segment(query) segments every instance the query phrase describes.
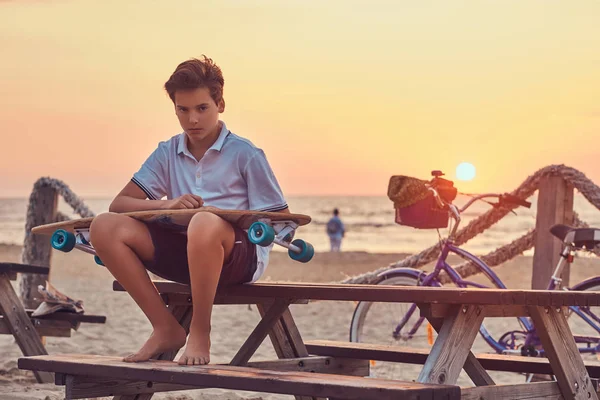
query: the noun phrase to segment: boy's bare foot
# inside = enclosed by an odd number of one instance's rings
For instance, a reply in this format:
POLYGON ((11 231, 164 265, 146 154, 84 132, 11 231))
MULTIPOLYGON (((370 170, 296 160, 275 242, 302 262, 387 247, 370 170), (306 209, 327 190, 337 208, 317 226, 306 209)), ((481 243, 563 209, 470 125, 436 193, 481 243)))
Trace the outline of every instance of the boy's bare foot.
POLYGON ((205 333, 190 333, 187 345, 182 355, 178 361, 178 365, 205 365, 210 363, 210 331, 205 333))
POLYGON ((146 361, 155 356, 161 353, 174 350, 177 350, 184 346, 186 341, 186 331, 179 325, 165 329, 155 329, 152 333, 150 337, 138 352, 127 356, 122 360, 126 362, 139 362, 146 361))

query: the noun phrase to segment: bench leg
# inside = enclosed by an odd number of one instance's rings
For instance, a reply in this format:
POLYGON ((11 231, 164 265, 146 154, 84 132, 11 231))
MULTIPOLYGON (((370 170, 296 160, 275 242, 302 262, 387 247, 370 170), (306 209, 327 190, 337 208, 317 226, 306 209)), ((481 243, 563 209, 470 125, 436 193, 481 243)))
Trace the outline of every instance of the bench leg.
POLYGON ((597 400, 598 398, 579 352, 566 318, 566 308, 529 306, 529 312, 548 358, 564 399, 588 399, 597 400))
MULTIPOLYGON (((305 357, 309 355, 289 309, 286 307, 278 320, 273 326, 269 334, 272 344, 279 359, 305 357)), ((262 317, 266 315, 274 303, 262 304, 257 304, 257 307, 262 317)), ((316 400, 318 399, 307 396, 295 396, 296 400, 316 400)))
MULTIPOLYGON (((189 333, 192 315, 192 308, 191 303, 190 305, 180 306, 168 306, 170 312, 174 315, 177 320, 186 331, 186 333, 189 333)), ((117 396, 113 397, 113 400, 149 400, 153 397, 153 393, 147 393, 143 394, 125 395, 117 396)), ((178 350, 160 354, 156 359, 163 360, 168 360, 170 361, 174 359, 178 351, 178 350)))
POLYGON ((459 375, 467 359, 481 324, 484 318, 484 314, 482 308, 478 306, 468 305, 454 307, 452 314, 444 318, 442 324, 439 334, 434 344, 419 376, 417 382, 423 383, 446 384, 456 384, 459 375))
MULTIPOLYGON (((468 355, 463 368, 468 375, 476 386, 484 386, 495 385, 495 383, 491 377, 485 369, 481 365, 481 364, 470 350, 468 355)), ((434 329, 439 333, 442 326, 443 320, 438 318, 428 318, 429 321, 434 329)))
MULTIPOLYGON (((43 344, 41 339, 33 325, 22 304, 15 292, 10 282, 8 275, 4 273, 0 273, 0 311, 5 319, 9 329, 13 335, 22 352, 25 356, 46 355, 48 354, 43 344)), ((38 382, 43 383, 49 383, 54 382, 54 377, 52 373, 41 371, 33 371, 38 382)))
POLYGON ((273 326, 279 319, 284 312, 288 311, 289 301, 277 300, 273 304, 263 316, 259 323, 241 347, 230 363, 230 365, 242 366, 246 364, 272 329, 273 326))

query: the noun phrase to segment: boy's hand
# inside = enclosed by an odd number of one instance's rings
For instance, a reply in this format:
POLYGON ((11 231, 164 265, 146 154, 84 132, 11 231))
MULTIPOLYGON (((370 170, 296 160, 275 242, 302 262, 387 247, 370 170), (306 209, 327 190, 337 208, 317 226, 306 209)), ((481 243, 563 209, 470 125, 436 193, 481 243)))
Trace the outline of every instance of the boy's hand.
POLYGON ((203 206, 204 202, 200 196, 192 194, 186 194, 177 198, 165 201, 164 205, 163 205, 162 209, 193 209, 198 208, 203 206))

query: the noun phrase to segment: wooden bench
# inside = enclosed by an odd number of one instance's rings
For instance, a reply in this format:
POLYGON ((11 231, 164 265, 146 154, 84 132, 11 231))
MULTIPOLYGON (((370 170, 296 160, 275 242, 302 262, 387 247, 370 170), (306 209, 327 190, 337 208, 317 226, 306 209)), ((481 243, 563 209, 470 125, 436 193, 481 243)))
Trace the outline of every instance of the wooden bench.
MULTIPOLYGON (((415 348, 399 346, 382 345, 325 340, 313 340, 305 342, 306 347, 310 355, 327 356, 339 358, 346 358, 423 365, 430 354, 430 349, 415 348)), ((478 353, 475 357, 484 369, 491 371, 497 371, 538 374, 554 374, 547 358, 482 353, 478 353)), ((597 380, 600 379, 600 361, 583 361, 590 378, 597 380)))
MULTIPOLYGON (((460 399, 460 388, 456 386, 427 384, 334 375, 246 367, 215 365, 188 367, 183 367, 168 361, 155 361, 134 364, 122 362, 120 358, 112 357, 75 355, 77 356, 61 355, 63 356, 38 356, 19 360, 19 368, 31 369, 36 368, 51 370, 58 374, 64 374, 65 384, 87 376, 92 376, 110 381, 122 377, 149 382, 145 387, 153 392, 161 388, 161 383, 167 384, 164 389, 171 390, 177 385, 179 389, 187 389, 207 387, 320 397, 346 399, 390 399, 420 399, 460 399)), ((77 391, 72 384, 71 390, 67 389, 66 399, 89 397, 91 391, 77 391)), ((103 384, 97 382, 95 396, 117 394, 114 388, 102 391, 103 384)))
MULTIPOLYGON (((47 354, 42 337, 46 336, 69 337, 72 329, 77 329, 82 322, 91 323, 104 323, 107 318, 100 316, 66 313, 55 313, 43 316, 32 318, 31 314, 34 310, 25 310, 10 281, 16 279, 18 273, 49 274, 49 268, 45 267, 14 263, 0 263, 0 334, 12 334, 25 357, 26 356, 42 355, 47 354)), ((38 382, 50 382, 54 380, 53 375, 42 371, 34 371, 35 375, 38 382)))
MULTIPOLYGON (((265 337, 269 335, 280 360, 272 362, 269 374, 263 370, 256 378, 265 387, 278 393, 293 393, 300 399, 323 396, 323 392, 305 392, 289 381, 296 372, 280 370, 279 363, 308 357, 308 350, 296 326, 288 307, 291 303, 304 302, 308 299, 346 301, 417 302, 422 313, 439 333, 416 381, 426 385, 454 385, 463 367, 477 387, 461 389, 462 399, 528 398, 598 399, 587 370, 578 352, 566 319, 566 307, 573 305, 600 305, 600 293, 550 291, 407 287, 372 285, 340 285, 277 283, 255 283, 221 289, 215 299, 215 304, 256 304, 263 318, 232 359, 230 366, 249 368, 249 360, 265 337), (510 385, 496 385, 480 361, 470 350, 484 318, 501 316, 531 316, 548 357, 548 364, 558 381, 510 385), (275 371, 282 374, 285 383, 279 389, 270 387, 275 371)), ((77 392, 83 395, 91 383, 82 378, 79 368, 86 362, 71 358, 68 372, 61 372, 53 361, 64 361, 55 356, 19 359, 19 366, 23 368, 51 371, 66 375, 63 381, 67 386, 67 393, 77 392)), ((156 286, 172 312, 187 330, 191 316, 191 298, 188 286, 169 282, 155 282, 156 286)), ((145 393, 154 390, 153 379, 159 379, 163 384, 160 390, 180 390, 180 386, 164 383, 164 376, 157 378, 147 369, 135 364, 133 375, 127 375, 128 382, 112 389, 121 390, 145 387, 145 393)), ((371 378, 336 376, 322 377, 328 382, 344 382, 344 390, 330 396, 336 398, 354 398, 352 382, 360 386, 371 378)), ((221 376, 227 376, 226 370, 219 366, 210 379, 203 377, 199 386, 222 387, 221 376)), ((227 383, 229 389, 247 387, 239 375, 227 383)), ((178 367, 170 362, 167 375, 176 370, 192 374, 184 367, 178 367)), ((118 399, 150 399, 150 393, 136 397, 126 394, 118 399)), ((355 364, 361 360, 335 356, 336 364, 352 359, 355 364)), ((161 360, 173 360, 175 353, 160 355, 161 360)), ((171 377, 181 383, 191 377, 171 377)), ((114 368, 110 374, 115 379, 119 376, 114 368)), ((199 370, 207 367, 192 367, 199 370)), ((114 289, 121 290, 116 283, 114 289)))

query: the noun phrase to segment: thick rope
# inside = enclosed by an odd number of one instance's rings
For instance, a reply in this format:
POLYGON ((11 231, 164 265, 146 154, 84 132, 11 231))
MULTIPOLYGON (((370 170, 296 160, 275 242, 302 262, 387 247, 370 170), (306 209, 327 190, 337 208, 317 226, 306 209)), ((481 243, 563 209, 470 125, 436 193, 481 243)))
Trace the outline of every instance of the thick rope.
MULTIPOLYGON (((573 168, 562 165, 552 165, 541 169, 529 177, 515 190, 511 194, 523 199, 529 198, 539 187, 541 180, 547 177, 559 176, 571 184, 593 205, 600 210, 600 188, 579 171, 573 168)), ((390 269, 397 268, 417 268, 436 260, 441 250, 441 244, 437 244, 404 259, 373 271, 345 279, 341 283, 357 284, 361 283, 366 284, 376 282, 380 274, 390 269)), ((471 222, 456 234, 455 244, 459 246, 491 227, 518 206, 504 206, 491 209, 471 222)), ((491 266, 496 266, 522 253, 533 246, 534 230, 520 238, 482 257, 483 260, 491 266)), ((458 268, 463 278, 479 272, 478 268, 469 263, 463 263, 458 268)), ((575 216, 574 220, 575 226, 580 227, 585 223, 575 216)))
MULTIPOLYGON (((72 207, 76 214, 80 215, 82 218, 91 217, 95 215, 85 204, 63 181, 48 177, 42 177, 35 182, 29 198, 25 229, 25 235, 23 251, 23 255, 29 255, 28 259, 34 259, 33 242, 31 239, 31 230, 34 226, 36 222, 34 220, 35 216, 35 212, 40 206, 41 201, 39 195, 41 189, 49 187, 53 189, 63 198, 66 203, 72 207)), ((58 211, 56 220, 61 221, 70 220, 68 216, 58 211)))

